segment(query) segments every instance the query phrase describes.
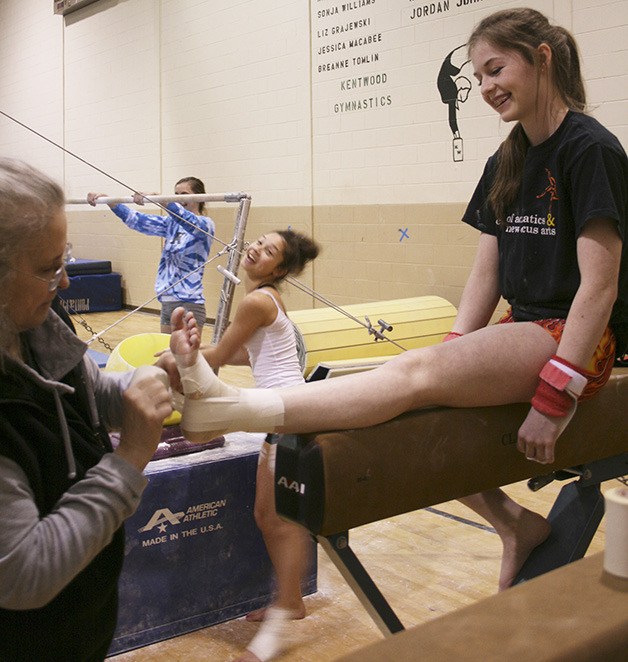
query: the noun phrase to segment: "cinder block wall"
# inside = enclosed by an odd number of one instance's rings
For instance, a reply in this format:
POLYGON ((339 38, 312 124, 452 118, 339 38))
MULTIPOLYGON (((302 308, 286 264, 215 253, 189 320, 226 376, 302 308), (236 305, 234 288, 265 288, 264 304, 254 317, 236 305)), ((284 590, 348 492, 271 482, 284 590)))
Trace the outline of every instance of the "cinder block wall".
MULTIPOLYGON (((252 196, 246 239, 286 225, 312 234, 323 245, 323 253, 301 279, 337 304, 437 293, 457 305, 473 258, 477 235, 458 221, 486 160, 509 130, 481 100, 468 64, 464 63, 464 43, 473 25, 486 13, 521 3, 495 1, 420 3, 404 0, 344 2, 337 0, 248 0, 239 3, 190 0, 100 0, 65 17, 54 15, 48 0, 0 0, 1 109, 135 190, 169 192, 180 177, 194 174, 204 180, 209 192, 245 192, 252 196), (456 108, 463 158, 455 160, 452 130, 437 85, 440 69, 449 53, 469 82, 468 96, 456 108)), ((528 2, 574 32, 581 48, 592 112, 628 145, 626 51, 628 40, 628 4, 622 0, 600 3, 589 0, 543 2, 528 2)), ((126 229, 107 208, 69 207, 70 237, 80 257, 109 259, 123 276, 125 304, 135 306, 151 298, 161 242, 126 229)), ((125 187, 0 115, 0 146, 4 154, 29 160, 63 182, 69 197, 83 196, 90 190, 127 195, 125 187)), ((217 222, 217 238, 228 243, 234 233, 235 205, 218 204, 206 211, 217 222)), ((211 263, 205 273, 209 316, 216 309, 222 278, 211 263)), ((288 306, 294 309, 319 305, 303 292, 287 287, 288 306)))

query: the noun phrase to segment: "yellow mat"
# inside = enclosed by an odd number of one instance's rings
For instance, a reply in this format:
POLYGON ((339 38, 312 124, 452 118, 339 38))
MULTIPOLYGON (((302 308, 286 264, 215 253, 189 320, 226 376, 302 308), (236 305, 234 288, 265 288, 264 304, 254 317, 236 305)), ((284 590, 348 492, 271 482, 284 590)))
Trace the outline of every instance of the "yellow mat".
MULTIPOLYGON (((376 340, 365 328, 352 319, 330 307, 289 311, 289 317, 298 327, 302 334, 307 352, 305 373, 306 377, 319 363, 333 361, 345 361, 351 359, 367 359, 399 354, 402 350, 394 344, 385 340, 376 340)), ((438 296, 417 297, 342 306, 343 310, 364 323, 367 316, 374 328, 380 330, 379 319, 393 327, 391 331, 384 331, 385 335, 407 350, 437 343, 451 330, 457 310, 451 303, 438 296)))

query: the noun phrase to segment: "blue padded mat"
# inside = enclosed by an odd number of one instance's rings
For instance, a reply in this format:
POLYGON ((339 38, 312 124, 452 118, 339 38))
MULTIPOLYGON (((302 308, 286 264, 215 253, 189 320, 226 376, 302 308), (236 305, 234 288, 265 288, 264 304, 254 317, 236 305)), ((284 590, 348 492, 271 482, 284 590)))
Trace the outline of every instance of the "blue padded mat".
POLYGON ((59 296, 66 309, 69 313, 76 312, 96 312, 120 310, 122 306, 121 274, 113 272, 109 274, 71 276, 69 288, 59 291, 59 296))
POLYGON ((107 260, 98 260, 78 258, 74 258, 72 262, 69 262, 66 266, 66 271, 68 276, 96 274, 108 274, 112 272, 111 262, 107 260))

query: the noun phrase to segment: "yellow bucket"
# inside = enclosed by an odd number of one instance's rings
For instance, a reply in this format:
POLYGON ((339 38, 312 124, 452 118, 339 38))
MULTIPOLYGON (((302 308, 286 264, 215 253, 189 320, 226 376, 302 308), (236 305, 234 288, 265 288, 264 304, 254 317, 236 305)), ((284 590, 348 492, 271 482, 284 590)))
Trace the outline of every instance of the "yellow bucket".
MULTIPOLYGON (((113 350, 108 359, 104 370, 117 372, 129 370, 144 365, 152 365, 156 362, 155 354, 169 347, 170 335, 162 333, 144 333, 128 337, 119 343, 113 350)), ((175 411, 164 421, 164 425, 174 425, 179 423, 181 419, 181 414, 175 411)))

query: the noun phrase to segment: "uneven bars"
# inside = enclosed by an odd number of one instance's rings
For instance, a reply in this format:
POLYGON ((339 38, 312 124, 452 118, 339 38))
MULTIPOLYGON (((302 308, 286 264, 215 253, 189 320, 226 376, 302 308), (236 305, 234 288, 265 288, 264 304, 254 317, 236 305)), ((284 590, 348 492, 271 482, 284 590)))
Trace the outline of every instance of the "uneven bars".
MULTIPOLYGON (((167 203, 172 201, 179 202, 239 202, 241 199, 249 197, 244 193, 227 193, 223 194, 195 194, 145 195, 143 200, 147 203, 153 202, 159 204, 167 203)), ((105 204, 109 205, 124 204, 135 204, 132 197, 104 197, 96 198, 96 204, 105 204)), ((72 205, 89 204, 85 198, 71 198, 66 200, 66 204, 72 205)))

